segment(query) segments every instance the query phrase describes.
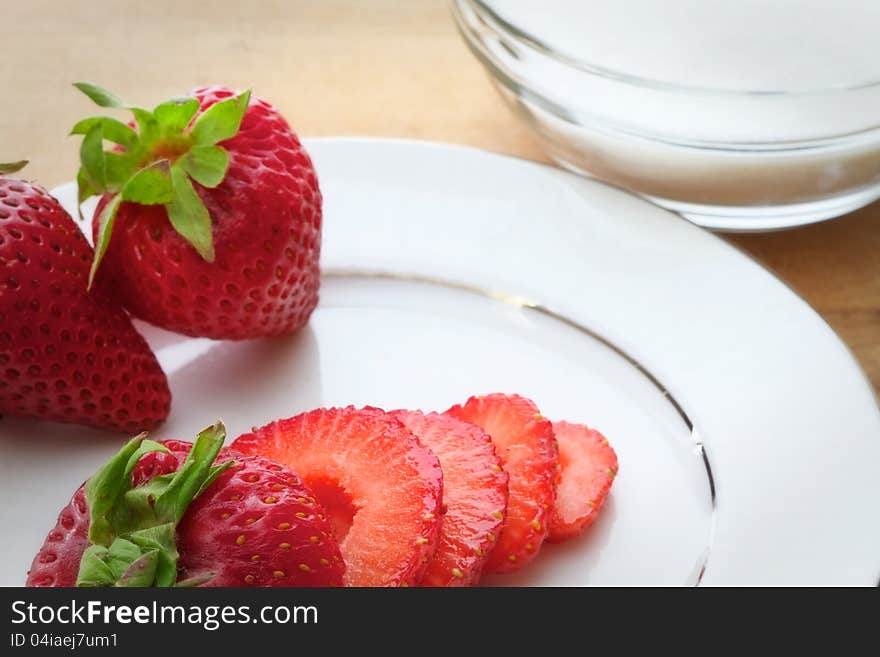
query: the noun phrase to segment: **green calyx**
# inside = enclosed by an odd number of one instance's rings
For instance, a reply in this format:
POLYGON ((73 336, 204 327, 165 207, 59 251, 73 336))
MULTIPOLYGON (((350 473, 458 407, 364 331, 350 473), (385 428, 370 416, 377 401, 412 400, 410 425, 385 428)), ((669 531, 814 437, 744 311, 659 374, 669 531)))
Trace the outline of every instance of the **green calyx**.
POLYGON ((193 181, 207 188, 214 188, 224 180, 229 162, 228 152, 217 144, 236 135, 250 100, 250 90, 217 103, 197 115, 200 105, 196 98, 179 98, 163 102, 150 111, 127 104, 108 91, 89 83, 75 83, 76 87, 102 108, 129 109, 135 117, 137 130, 115 118, 99 116, 82 119, 73 128, 70 134, 83 136, 80 151, 81 166, 77 175, 79 204, 93 195, 112 194, 98 219, 98 231, 89 281, 90 286, 110 242, 115 218, 121 202, 164 206, 173 227, 207 262, 214 262, 211 216, 193 186, 193 181), (116 145, 110 150, 104 150, 104 141, 116 145))
POLYGON ((6 175, 10 174, 15 173, 24 168, 28 164, 28 160, 21 160, 21 161, 6 163, 0 163, 0 175, 6 175))
POLYGON ((232 465, 233 460, 214 467, 213 463, 223 445, 226 434, 224 424, 218 422, 199 433, 184 463, 176 472, 157 476, 133 489, 131 485, 131 474, 141 457, 151 452, 168 452, 165 447, 142 434, 132 439, 86 483, 85 492, 90 515, 89 539, 91 543, 81 558, 76 586, 87 587, 121 586, 127 587, 195 585, 193 582, 177 582, 178 553, 175 536, 176 528, 192 501, 232 465))

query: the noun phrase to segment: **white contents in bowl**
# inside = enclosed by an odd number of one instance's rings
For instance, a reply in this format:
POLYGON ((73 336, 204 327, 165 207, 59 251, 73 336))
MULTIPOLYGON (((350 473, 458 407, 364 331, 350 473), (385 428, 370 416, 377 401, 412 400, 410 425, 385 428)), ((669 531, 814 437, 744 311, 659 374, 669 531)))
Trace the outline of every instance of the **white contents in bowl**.
POLYGON ((641 193, 707 226, 744 230, 782 227, 835 216, 880 197, 880 57, 875 46, 880 30, 880 2, 801 0, 619 0, 457 1, 457 18, 465 36, 509 100, 525 115, 546 142, 549 152, 564 165, 641 193))
POLYGON ((507 22, 528 33, 553 50, 578 61, 636 77, 678 85, 739 91, 805 91, 866 84, 880 79, 876 44, 880 30, 880 2, 858 0, 639 0, 491 0, 485 3, 507 22))

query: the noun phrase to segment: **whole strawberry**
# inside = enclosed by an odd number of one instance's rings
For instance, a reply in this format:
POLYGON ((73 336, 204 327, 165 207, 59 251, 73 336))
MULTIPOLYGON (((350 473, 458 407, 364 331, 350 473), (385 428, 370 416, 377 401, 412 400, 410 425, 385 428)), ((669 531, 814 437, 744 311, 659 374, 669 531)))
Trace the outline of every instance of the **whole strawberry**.
POLYGON ((171 397, 165 376, 146 342, 136 331, 124 309, 97 291, 86 291, 93 251, 79 229, 57 201, 38 185, 6 176, 25 164, 21 162, 14 165, 0 165, 0 414, 26 416, 130 432, 153 428, 167 418, 171 397))
POLYGON ((345 567, 325 514, 298 476, 280 465, 257 456, 245 456, 221 449, 226 431, 219 422, 201 433, 194 444, 177 441, 152 442, 142 435, 132 440, 75 494, 34 560, 27 579, 27 586, 341 586, 345 567))
POLYGON ((109 117, 86 118, 75 126, 72 133, 84 135, 78 179, 81 200, 93 195, 103 195, 93 220, 96 254, 92 272, 98 286, 108 289, 131 313, 161 327, 189 335, 223 339, 243 339, 292 333, 306 322, 318 301, 322 198, 311 160, 283 117, 267 102, 221 87, 197 88, 190 96, 162 103, 152 111, 124 105, 115 95, 82 82, 76 86, 102 107, 128 107, 137 121, 130 126, 109 117), (111 152, 103 151, 103 139, 118 144, 111 152))

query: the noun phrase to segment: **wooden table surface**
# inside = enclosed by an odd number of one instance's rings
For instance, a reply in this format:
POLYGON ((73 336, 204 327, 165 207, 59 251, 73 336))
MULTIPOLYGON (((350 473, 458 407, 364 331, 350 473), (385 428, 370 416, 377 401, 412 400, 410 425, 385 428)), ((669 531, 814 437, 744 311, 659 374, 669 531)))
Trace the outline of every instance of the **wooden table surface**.
MULTIPOLYGON (((74 178, 78 143, 65 135, 75 121, 95 109, 69 85, 81 79, 102 84, 131 102, 150 105, 202 84, 221 83, 240 88, 250 87, 279 107, 300 135, 369 135, 402 137, 459 143, 547 162, 536 140, 502 103, 457 34, 445 0, 285 0, 246 2, 231 0, 93 0, 88 3, 63 3, 51 0, 3 1, 4 42, 0 70, 0 160, 31 159, 27 175, 49 186, 74 178)), ((876 389, 880 388, 880 203, 840 219, 786 232, 726 238, 784 279, 832 325, 859 359, 876 389)))

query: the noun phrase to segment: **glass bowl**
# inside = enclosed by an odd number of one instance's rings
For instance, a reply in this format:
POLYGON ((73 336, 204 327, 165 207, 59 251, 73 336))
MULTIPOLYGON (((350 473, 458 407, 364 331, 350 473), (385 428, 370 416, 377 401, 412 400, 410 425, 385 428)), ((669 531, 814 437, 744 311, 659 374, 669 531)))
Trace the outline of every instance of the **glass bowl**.
POLYGON ((873 44, 880 29, 880 4, 850 0, 832 3, 815 0, 742 0, 738 3, 698 0, 661 3, 653 0, 595 1, 560 0, 538 3, 515 0, 453 0, 453 12, 462 35, 502 95, 533 128, 551 156, 563 166, 635 192, 708 228, 732 231, 770 230, 800 225, 841 215, 880 198, 880 64, 873 44))

